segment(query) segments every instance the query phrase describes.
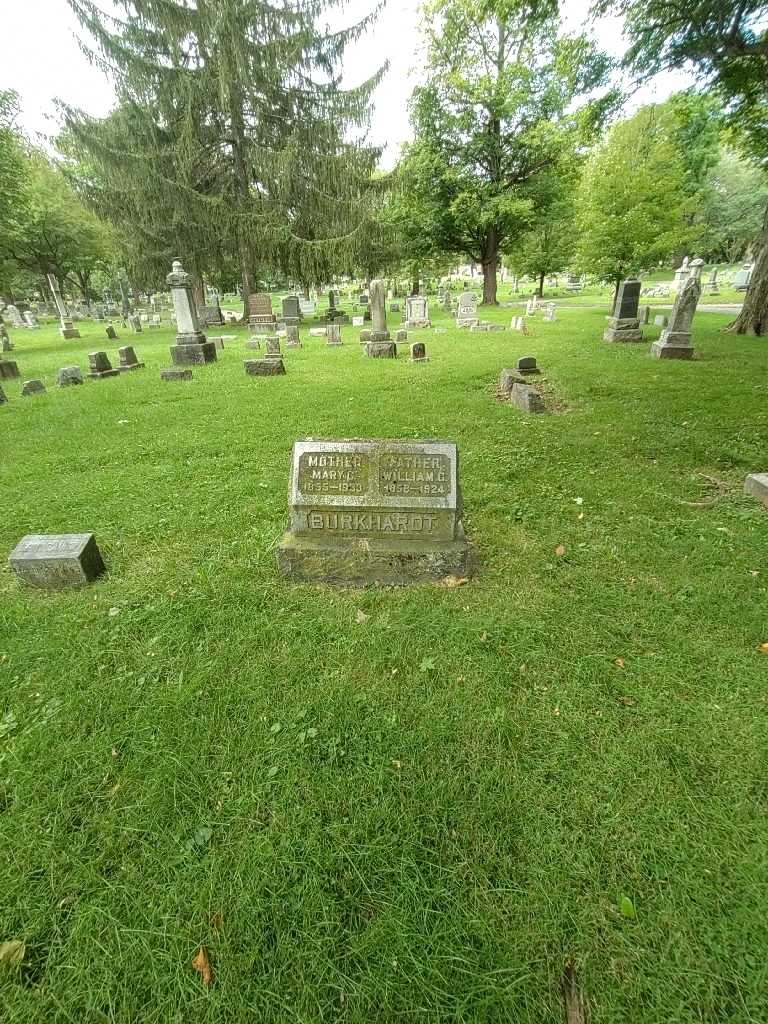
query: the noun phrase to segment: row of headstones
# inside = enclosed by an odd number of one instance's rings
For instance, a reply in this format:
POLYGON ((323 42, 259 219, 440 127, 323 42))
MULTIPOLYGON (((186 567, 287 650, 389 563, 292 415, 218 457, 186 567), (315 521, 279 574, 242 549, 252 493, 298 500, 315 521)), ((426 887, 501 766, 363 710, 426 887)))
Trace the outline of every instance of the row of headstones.
MULTIPOLYGON (((700 275, 704 264, 703 260, 695 259, 686 268, 686 277, 677 295, 669 318, 657 316, 655 323, 663 328, 661 336, 651 347, 651 355, 656 358, 677 359, 691 359, 694 355, 691 327, 701 293, 700 275)), ((639 306, 642 285, 639 280, 631 278, 622 282, 618 290, 613 312, 603 335, 604 340, 611 342, 643 342, 643 332, 640 325, 639 306)), ((645 307, 644 322, 648 323, 650 316, 650 307, 645 307)))
MULTIPOLYGON (((139 361, 132 346, 126 346, 119 349, 119 366, 113 367, 106 352, 100 351, 89 354, 89 371, 85 377, 96 380, 143 368, 145 364, 139 361)), ((84 384, 85 379, 79 365, 60 368, 57 374, 57 383, 60 388, 84 384)), ((42 379, 29 379, 22 384, 21 398, 45 393, 46 389, 42 379)), ((0 378, 11 379, 18 379, 20 376, 16 362, 0 361, 0 378)), ((9 398, 0 390, 0 404, 7 402, 9 398)))

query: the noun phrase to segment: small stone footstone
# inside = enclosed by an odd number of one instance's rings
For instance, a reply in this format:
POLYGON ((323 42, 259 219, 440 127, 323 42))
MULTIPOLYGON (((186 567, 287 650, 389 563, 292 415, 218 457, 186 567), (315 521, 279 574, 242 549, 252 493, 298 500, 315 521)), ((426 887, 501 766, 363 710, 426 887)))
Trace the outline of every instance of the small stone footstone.
POLYGON ((106 334, 109 340, 118 340, 118 335, 114 326, 111 324, 106 327, 106 334))
POLYGON ((253 350, 261 350, 261 339, 256 336, 251 336, 246 343, 246 348, 253 350))
POLYGON ((397 344, 403 344, 407 343, 408 335, 407 330, 403 329, 398 329, 395 333, 395 339, 394 339, 397 344))
POLYGON ((8 399, 3 390, 1 386, 0 388, 0 405, 8 403, 8 399))
POLYGON ((745 493, 757 499, 768 507, 768 473, 758 473, 756 474, 750 474, 745 481, 745 493))
POLYGON ((300 338, 298 326, 289 324, 286 324, 286 348, 303 348, 300 338))
POLYGON ((244 361, 244 366, 246 374, 250 376, 261 376, 280 375, 286 373, 283 361, 279 355, 273 356, 268 355, 265 359, 249 360, 244 361))
POLYGON ((522 357, 517 361, 516 370, 519 374, 526 375, 535 375, 540 373, 540 369, 538 367, 536 357, 522 357))
POLYGON ((77 366, 63 367, 58 371, 57 382, 59 387, 64 387, 78 385, 82 385, 84 381, 80 368, 77 366))
POLYGON ((179 368, 174 368, 162 369, 160 372, 160 379, 166 381, 187 381, 193 379, 193 374, 191 369, 178 367, 179 368))
POLYGON ((545 407, 543 399, 539 391, 535 388, 529 385, 520 383, 514 383, 512 389, 510 397, 512 402, 519 408, 524 411, 530 413, 541 413, 545 412, 545 407))
POLYGON ((387 358, 392 359, 397 358, 397 350, 396 343, 392 342, 383 342, 369 341, 365 346, 365 356, 372 358, 387 358))
POLYGON ((282 360, 282 356, 279 338, 275 337, 273 338, 267 338, 265 348, 265 358, 268 359, 282 360))
POLYGON ((426 355, 426 345, 422 342, 413 342, 410 347, 410 361, 413 362, 425 363, 429 361, 426 355))
POLYGON ((328 346, 339 346, 343 345, 340 326, 336 324, 329 324, 326 329, 327 343, 328 346))
POLYGON ((488 331, 488 323, 475 323, 469 327, 470 333, 482 333, 488 331))
POLYGON ((15 361, 3 360, 0 359, 0 379, 18 379, 20 376, 20 372, 17 364, 15 361))
POLYGON ((109 358, 105 352, 95 352, 89 354, 89 360, 90 370, 87 375, 89 379, 100 379, 119 375, 120 370, 112 367, 109 358))
POLYGON ((310 328, 309 333, 310 337, 326 337, 326 328, 310 328))
POLYGON ((642 284, 638 279, 629 278, 620 284, 615 303, 613 314, 608 321, 608 326, 604 332, 603 339, 610 342, 641 342, 643 337, 638 314, 639 301, 642 284))
POLYGON ((42 381, 38 379, 32 379, 24 382, 21 394, 22 397, 26 397, 45 393, 46 389, 42 381))
POLYGON ((455 444, 443 442, 419 442, 394 440, 336 441, 304 441, 294 444, 290 492, 290 525, 277 550, 278 567, 283 575, 298 581, 363 586, 370 584, 403 585, 439 580, 447 576, 467 577, 473 565, 461 520, 461 498, 458 477, 458 456, 455 444))
POLYGON ((513 387, 516 383, 525 383, 520 380, 518 371, 506 368, 501 371, 498 389, 498 393, 507 397, 511 394, 513 387))
POLYGON ((142 368, 146 365, 139 361, 134 350, 131 346, 120 347, 118 351, 120 361, 119 372, 126 372, 142 368))
POLYGON ((40 589, 58 590, 88 584, 105 572, 105 566, 93 533, 79 534, 28 535, 21 540, 9 557, 9 564, 21 582, 40 589))
POLYGON ((654 325, 664 328, 668 327, 669 319, 666 315, 657 315, 654 319, 654 325))

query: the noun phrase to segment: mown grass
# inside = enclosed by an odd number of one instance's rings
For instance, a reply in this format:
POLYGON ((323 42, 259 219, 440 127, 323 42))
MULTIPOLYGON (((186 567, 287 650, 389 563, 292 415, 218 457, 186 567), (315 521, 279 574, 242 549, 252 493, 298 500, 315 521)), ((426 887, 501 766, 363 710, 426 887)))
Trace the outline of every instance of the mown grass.
POLYGON ((766 805, 767 618, 768 512, 740 494, 746 472, 766 469, 768 357, 761 341, 719 334, 728 316, 699 315, 693 364, 648 359, 648 346, 605 345, 601 312, 569 310, 526 340, 517 334, 427 333, 429 365, 363 359, 351 327, 340 350, 306 337, 304 350, 286 352, 286 377, 254 380, 243 375, 244 332, 189 384, 160 383, 172 335, 166 330, 132 338, 147 370, 59 392, 54 371, 103 346, 103 329, 86 325, 82 342, 61 342, 53 329, 14 334, 22 376, 46 379, 47 395, 20 400, 16 384, 4 382, 11 402, 1 408, 0 551, 8 552, 26 532, 95 531, 110 574, 87 590, 48 596, 20 589, 7 566, 0 569, 0 940, 25 939, 23 967, 0 972, 0 1017, 16 1024, 121 1022, 547 1022, 561 1020, 564 965, 573 961, 594 1024, 765 1020, 768 848, 766 805), (287 522, 287 478, 292 441, 307 436, 444 437, 459 443, 467 532, 479 551, 480 575, 466 587, 350 591, 292 585, 277 577, 274 548, 287 522), (538 356, 559 411, 529 418, 492 397, 499 371, 525 353, 538 356), (200 944, 209 949, 216 981, 206 989, 190 964, 200 944))

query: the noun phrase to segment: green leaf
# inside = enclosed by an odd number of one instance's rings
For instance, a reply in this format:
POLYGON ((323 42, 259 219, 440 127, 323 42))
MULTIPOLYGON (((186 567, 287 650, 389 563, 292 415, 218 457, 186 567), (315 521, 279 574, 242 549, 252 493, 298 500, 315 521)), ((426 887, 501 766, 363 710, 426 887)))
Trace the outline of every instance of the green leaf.
POLYGON ((635 919, 636 913, 634 905, 631 899, 625 895, 621 895, 619 902, 619 910, 622 916, 629 919, 635 919))
POLYGON ((279 722, 275 722, 270 728, 270 732, 273 734, 278 734, 282 729, 282 724, 279 722))
POLYGON ((277 774, 279 770, 279 766, 275 765, 269 768, 267 772, 267 778, 274 778, 277 774))
POLYGON ((421 671, 425 672, 429 672, 435 670, 435 663, 434 659, 429 657, 425 657, 421 662, 419 667, 421 671))

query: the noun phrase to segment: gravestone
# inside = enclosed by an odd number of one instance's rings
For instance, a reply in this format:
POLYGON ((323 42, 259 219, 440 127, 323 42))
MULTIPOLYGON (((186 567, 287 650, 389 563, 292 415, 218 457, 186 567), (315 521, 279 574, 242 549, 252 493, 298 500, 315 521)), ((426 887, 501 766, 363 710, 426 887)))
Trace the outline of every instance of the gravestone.
MULTIPOLYGON (((201 320, 203 326, 219 326, 224 324, 224 318, 218 300, 216 303, 203 306, 201 312, 201 320)), ((159 318, 156 326, 160 326, 159 318)))
POLYGON ((515 331, 522 331, 524 324, 524 316, 517 316, 512 319, 511 324, 511 329, 515 331))
POLYGON ((403 329, 398 329, 395 333, 395 342, 398 344, 403 344, 407 343, 408 335, 407 330, 403 329))
POLYGON ((246 343, 246 348, 253 350, 260 350, 261 346, 262 336, 255 336, 250 337, 246 343))
POLYGON ((639 342, 643 340, 643 335, 639 321, 638 312, 641 284, 639 280, 630 278, 621 283, 616 298, 613 315, 608 322, 608 326, 604 332, 603 339, 610 342, 639 342))
POLYGON ((332 346, 341 346, 342 344, 341 327, 336 324, 329 324, 326 329, 327 345, 332 346))
POLYGON ((23 318, 26 326, 30 329, 38 329, 39 325, 38 321, 35 315, 31 311, 27 311, 23 313, 23 318))
POLYGON ((705 286, 708 294, 716 295, 720 293, 718 281, 718 269, 714 268, 711 272, 705 286))
POLYGON ((506 368, 501 371, 498 389, 498 393, 510 397, 514 383, 523 383, 519 378, 519 374, 517 370, 506 368))
POLYGON ((768 506, 768 473, 759 473, 755 474, 750 474, 745 481, 745 493, 761 501, 764 505, 768 506))
POLYGON ((309 333, 310 337, 327 337, 326 328, 320 327, 310 328, 309 333))
POLYGON ((391 337, 387 328, 386 313, 385 282, 380 279, 371 280, 370 291, 371 336, 371 341, 375 343, 389 342, 391 337))
POLYGON ((654 325, 659 326, 663 328, 667 326, 669 322, 669 318, 665 315, 656 315, 654 319, 654 325))
POLYGON ((690 265, 690 273, 675 300, 668 327, 663 331, 659 340, 653 343, 650 354, 654 357, 661 359, 692 359, 694 354, 691 332, 692 323, 701 293, 700 274, 705 261, 695 258, 690 265))
POLYGON ((133 333, 143 333, 143 328, 141 320, 139 316, 135 315, 128 316, 128 323, 133 333))
POLYGON ((22 397, 27 397, 45 393, 46 389, 42 381, 38 379, 32 379, 24 382, 21 394, 22 397))
POLYGON ((81 370, 78 366, 71 366, 62 368, 58 371, 57 382, 60 387, 65 387, 78 385, 82 385, 84 381, 81 370))
POLYGON ((109 340, 118 340, 118 335, 116 330, 111 323, 106 327, 106 334, 109 340))
POLYGON ((401 304, 398 302, 393 302, 390 306, 390 312, 395 313, 399 313, 401 310, 401 304))
POLYGON ((428 300, 422 296, 411 296, 406 299, 406 321, 405 325, 406 329, 422 329, 431 327, 431 322, 429 318, 428 300))
POLYGON ((352 316, 352 326, 361 328, 364 326, 365 320, 363 316, 352 316))
POLYGON ((286 348, 302 348, 302 344, 300 339, 298 326, 291 324, 286 324, 286 348))
POLYGON ((73 320, 67 309, 60 291, 58 282, 55 276, 49 273, 47 278, 60 318, 60 325, 59 332, 62 338, 66 340, 77 339, 81 337, 80 332, 73 325, 73 320))
POLYGON ((679 292, 688 279, 690 273, 690 269, 689 265, 690 261, 689 257, 685 257, 680 267, 675 272, 673 288, 679 292))
POLYGON ((516 372, 523 375, 535 375, 540 373, 536 358, 531 356, 519 358, 516 365, 516 372))
POLYGON ((316 301, 309 299, 299 298, 299 311, 302 316, 311 316, 315 315, 317 306, 316 301))
POLYGON ((380 342, 374 341, 370 341, 365 344, 365 355, 371 358, 385 358, 392 359, 397 358, 397 351, 396 344, 391 341, 384 341, 380 342))
POLYGON ((0 380, 5 379, 16 379, 20 378, 20 372, 16 362, 0 358, 0 380))
POLYGON ((120 375, 120 371, 112 366, 106 352, 101 351, 89 353, 89 371, 87 375, 89 379, 101 379, 120 375))
POLYGON ((365 344, 371 341, 372 332, 368 329, 360 331, 360 343, 365 344))
POLYGON ((536 314, 538 310, 538 301, 536 296, 532 296, 527 302, 526 307, 526 316, 532 316, 536 314))
POLYGON ((644 325, 648 325, 650 322, 651 306, 647 305, 644 307, 643 320, 644 325))
POLYGON ((246 374, 250 376, 264 376, 281 375, 286 373, 283 361, 281 357, 268 356, 267 358, 255 360, 248 360, 244 361, 244 366, 246 374))
POLYGON ((266 293, 254 293, 249 296, 248 302, 249 320, 250 328, 266 328, 272 330, 276 328, 276 318, 273 312, 271 296, 266 293))
POLYGON ((457 448, 453 443, 386 440, 346 441, 306 441, 294 444, 290 488, 290 525, 278 548, 278 566, 282 574, 298 581, 316 581, 359 586, 374 583, 401 585, 437 580, 449 575, 464 577, 471 571, 470 551, 462 527, 457 448))
POLYGON ((425 363, 429 361, 426 355, 426 345, 422 342, 413 342, 410 347, 410 357, 409 361, 414 362, 425 363))
POLYGON ((120 347, 118 351, 120 363, 118 370, 122 373, 142 368, 145 366, 144 362, 140 362, 137 357, 134 349, 130 346, 120 347))
POLYGON ((200 324, 194 300, 191 274, 186 273, 180 261, 176 260, 166 282, 170 286, 177 322, 176 344, 170 348, 172 361, 175 365, 198 364, 205 364, 217 361, 216 346, 210 343, 200 329, 200 324))
POLYGON ((556 322, 556 304, 553 302, 547 302, 545 305, 545 310, 543 318, 543 322, 556 322))
POLYGON ((265 340, 265 356, 267 360, 271 359, 282 360, 282 355, 280 345, 280 341, 278 337, 267 337, 265 340))
POLYGON ((522 410, 529 413, 541 413, 545 412, 545 407, 543 399, 539 391, 535 388, 526 384, 515 382, 512 387, 510 398, 515 405, 522 410))
POLYGON ((749 288, 753 271, 753 264, 746 263, 742 267, 736 274, 733 281, 733 288, 738 291, 745 291, 749 288))
POLYGON ((480 324, 477 314, 477 298, 472 292, 463 292, 458 298, 456 317, 456 325, 458 328, 467 327, 471 328, 480 324))
POLYGON ((282 322, 287 326, 298 326, 301 321, 301 311, 298 297, 294 295, 285 297, 282 301, 282 322))
POLYGON ((0 405, 5 404, 8 402, 7 396, 5 394, 1 386, 0 388, 0 405))
POLYGON ((4 313, 10 317, 12 326, 19 328, 24 326, 24 321, 22 315, 15 304, 10 304, 5 308, 4 313))
POLYGON ((161 315, 159 313, 151 315, 149 322, 149 326, 158 328, 162 326, 161 315))
POLYGON ((193 379, 193 375, 192 370, 188 368, 174 367, 175 368, 162 369, 160 373, 160 379, 166 381, 185 381, 193 379))
POLYGON ((9 557, 9 563, 19 580, 27 585, 43 589, 56 590, 87 585, 106 571, 102 557, 93 534, 26 535, 18 544, 9 557))

